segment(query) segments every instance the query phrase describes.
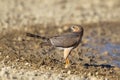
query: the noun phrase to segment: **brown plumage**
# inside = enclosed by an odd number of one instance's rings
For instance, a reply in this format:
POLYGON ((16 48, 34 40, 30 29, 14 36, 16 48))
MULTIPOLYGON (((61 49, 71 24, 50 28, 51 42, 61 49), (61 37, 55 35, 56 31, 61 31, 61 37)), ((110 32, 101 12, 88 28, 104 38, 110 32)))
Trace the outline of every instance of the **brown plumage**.
POLYGON ((50 45, 54 47, 60 47, 64 49, 64 58, 66 61, 65 67, 66 69, 69 65, 69 61, 68 57, 72 50, 78 46, 82 39, 83 33, 84 32, 83 28, 79 25, 75 25, 71 26, 71 28, 72 32, 57 36, 55 36, 48 38, 37 35, 31 34, 32 33, 27 33, 27 36, 39 38, 47 41, 43 42, 43 45, 50 45))

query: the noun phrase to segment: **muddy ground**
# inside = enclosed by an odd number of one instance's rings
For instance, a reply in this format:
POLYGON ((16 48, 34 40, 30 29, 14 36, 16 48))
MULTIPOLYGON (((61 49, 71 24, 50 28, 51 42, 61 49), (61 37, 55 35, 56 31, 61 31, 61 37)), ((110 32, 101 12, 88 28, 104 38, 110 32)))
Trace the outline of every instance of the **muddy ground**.
MULTIPOLYGON (((119 60, 120 52, 120 35, 119 37, 120 31, 120 22, 118 21, 116 22, 105 22, 86 24, 80 24, 83 26, 84 30, 84 34, 82 42, 76 49, 72 51, 71 55, 69 57, 71 62, 71 66, 67 69, 64 68, 65 60, 64 62, 63 55, 63 51, 58 49, 51 50, 51 47, 47 46, 45 46, 41 47, 40 42, 41 44, 42 40, 28 37, 26 34, 28 32, 48 37, 57 35, 69 32, 69 26, 72 24, 69 24, 61 26, 52 26, 54 25, 45 26, 41 24, 29 25, 24 26, 26 27, 21 27, 20 29, 16 29, 4 30, 0 33, 0 58, 1 68, 4 66, 11 66, 12 69, 16 69, 19 70, 24 69, 27 71, 33 71, 37 70, 38 72, 35 73, 33 79, 38 76, 40 76, 39 71, 45 71, 49 72, 58 74, 62 74, 62 75, 59 80, 63 80, 67 77, 71 75, 76 75, 75 80, 83 79, 94 80, 92 79, 99 80, 120 80, 120 62, 119 64, 120 58, 119 60), (119 46, 115 48, 111 48, 111 52, 106 48, 110 48, 105 46, 107 44, 117 45, 119 46), (102 46, 104 49, 103 51, 101 48, 102 46), (113 56, 113 54, 117 55, 118 56, 113 56), (76 79, 78 78, 77 77, 82 77, 80 78, 76 79)), ((15 75, 12 79, 19 79, 15 75)), ((22 79, 24 79, 25 80, 24 75, 22 79)), ((6 75, 11 75, 8 71, 9 74, 6 75)), ((67 80, 71 79, 73 78, 67 78, 69 79, 67 80)), ((50 75, 48 78, 45 79, 49 79, 50 75)), ((23 71, 23 75, 25 74, 23 71)), ((7 79, 11 79, 8 77, 7 79)))

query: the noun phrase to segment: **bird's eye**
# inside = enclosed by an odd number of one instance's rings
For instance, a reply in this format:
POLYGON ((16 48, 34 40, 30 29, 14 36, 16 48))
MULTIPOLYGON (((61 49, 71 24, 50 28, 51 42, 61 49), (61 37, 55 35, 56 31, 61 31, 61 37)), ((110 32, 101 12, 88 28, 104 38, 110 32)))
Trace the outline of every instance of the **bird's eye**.
POLYGON ((72 28, 75 28, 75 26, 72 26, 72 28))

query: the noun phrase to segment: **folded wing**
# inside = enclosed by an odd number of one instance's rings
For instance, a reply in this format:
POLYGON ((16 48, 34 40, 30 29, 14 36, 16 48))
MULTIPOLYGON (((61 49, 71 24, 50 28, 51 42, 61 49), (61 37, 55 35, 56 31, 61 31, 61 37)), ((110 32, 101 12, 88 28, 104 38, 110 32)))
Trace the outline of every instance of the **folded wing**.
POLYGON ((56 47, 61 47, 65 48, 74 46, 74 45, 78 44, 79 38, 80 38, 79 33, 77 33, 73 32, 73 33, 66 34, 59 36, 57 36, 50 38, 51 44, 56 47))

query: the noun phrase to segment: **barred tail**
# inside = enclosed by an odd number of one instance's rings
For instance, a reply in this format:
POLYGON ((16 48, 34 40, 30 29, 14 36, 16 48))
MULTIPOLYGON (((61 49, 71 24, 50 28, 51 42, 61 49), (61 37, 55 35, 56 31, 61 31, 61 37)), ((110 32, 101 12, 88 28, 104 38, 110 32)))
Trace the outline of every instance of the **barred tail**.
POLYGON ((26 33, 26 36, 37 38, 39 39, 39 38, 44 40, 48 40, 50 38, 48 38, 38 35, 30 33, 26 33))
POLYGON ((26 36, 32 37, 40 39, 41 39, 45 40, 40 44, 42 46, 40 47, 45 46, 52 46, 51 42, 50 42, 49 38, 48 38, 38 35, 30 33, 26 33, 26 36))

